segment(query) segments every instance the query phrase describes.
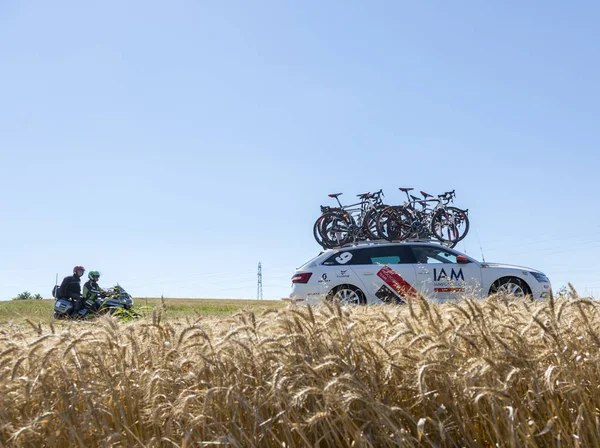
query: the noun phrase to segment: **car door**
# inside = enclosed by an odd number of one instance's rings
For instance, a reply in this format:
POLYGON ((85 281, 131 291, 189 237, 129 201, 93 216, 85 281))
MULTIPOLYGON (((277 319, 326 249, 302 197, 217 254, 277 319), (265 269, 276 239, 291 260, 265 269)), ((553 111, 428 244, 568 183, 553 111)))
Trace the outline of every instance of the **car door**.
POLYGON ((415 264, 417 289, 427 297, 440 302, 454 299, 465 294, 481 297, 481 267, 477 262, 456 251, 439 246, 431 245, 411 245, 412 251, 416 262, 415 264))
POLYGON ((405 245, 390 245, 388 246, 374 246, 355 250, 353 259, 349 261, 349 266, 362 282, 364 291, 367 297, 367 302, 372 304, 383 303, 404 303, 407 297, 415 293, 416 274, 414 266, 414 259, 411 251, 405 245))
POLYGON ((358 263, 357 259, 360 255, 357 250, 353 249, 343 249, 336 252, 322 263, 323 268, 317 275, 317 281, 321 286, 321 295, 323 298, 334 289, 342 285, 350 285, 358 287, 365 292, 362 281, 350 267, 351 263, 358 263))

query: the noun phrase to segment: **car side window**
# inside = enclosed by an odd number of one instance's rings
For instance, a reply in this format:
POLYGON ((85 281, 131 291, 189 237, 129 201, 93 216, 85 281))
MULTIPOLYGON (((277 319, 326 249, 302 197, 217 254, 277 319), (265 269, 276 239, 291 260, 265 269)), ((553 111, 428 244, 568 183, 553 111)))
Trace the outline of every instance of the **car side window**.
POLYGON ((371 264, 379 264, 383 265, 390 264, 400 264, 400 258, 396 255, 390 255, 386 256, 379 256, 371 257, 371 264))
POLYGON ((406 264, 414 262, 412 252, 405 246, 397 245, 399 246, 390 246, 374 247, 367 249, 367 257, 370 261, 370 264, 406 264))
POLYGON ((414 263, 414 258, 410 249, 404 246, 385 246, 381 247, 371 247, 359 249, 355 249, 351 251, 342 251, 333 255, 324 262, 323 265, 377 265, 414 263))
POLYGON ((323 262, 323 265, 342 265, 359 264, 357 262, 360 257, 358 256, 360 251, 358 250, 354 250, 352 251, 341 251, 336 253, 329 258, 323 262))
POLYGON ((413 246, 412 249, 416 262, 416 263, 431 264, 438 264, 442 263, 451 264, 457 264, 457 255, 447 250, 433 247, 423 246, 413 246))

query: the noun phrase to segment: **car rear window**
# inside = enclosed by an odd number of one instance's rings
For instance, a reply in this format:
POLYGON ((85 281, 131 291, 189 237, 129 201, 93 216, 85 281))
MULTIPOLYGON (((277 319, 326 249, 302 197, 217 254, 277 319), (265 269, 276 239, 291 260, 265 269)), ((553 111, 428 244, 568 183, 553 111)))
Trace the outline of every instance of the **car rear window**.
POLYGON ((356 254, 360 251, 341 251, 334 254, 322 263, 325 265, 339 265, 358 264, 356 258, 356 254))
POLYGON ((316 256, 312 258, 308 261, 304 263, 299 267, 296 269, 302 269, 306 267, 312 263, 321 256, 324 252, 325 251, 322 251, 316 256))

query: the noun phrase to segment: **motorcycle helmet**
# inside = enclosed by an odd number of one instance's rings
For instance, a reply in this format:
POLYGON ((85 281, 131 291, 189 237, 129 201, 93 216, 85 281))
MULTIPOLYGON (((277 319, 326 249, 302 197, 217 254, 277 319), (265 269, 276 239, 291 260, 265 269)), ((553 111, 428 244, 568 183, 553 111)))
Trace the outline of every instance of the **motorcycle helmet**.
POLYGON ((97 271, 96 271, 93 270, 88 273, 88 277, 90 280, 94 280, 93 276, 94 277, 100 277, 100 273, 97 271))
POLYGON ((75 273, 80 270, 85 272, 85 268, 82 266, 75 266, 73 269, 73 273, 75 273))

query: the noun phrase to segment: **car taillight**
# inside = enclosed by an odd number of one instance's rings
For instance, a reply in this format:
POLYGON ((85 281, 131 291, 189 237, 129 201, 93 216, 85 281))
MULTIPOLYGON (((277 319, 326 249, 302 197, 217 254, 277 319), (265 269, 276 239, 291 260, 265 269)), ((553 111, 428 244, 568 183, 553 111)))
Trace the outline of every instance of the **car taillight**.
POLYGON ((312 273, 298 273, 300 274, 295 274, 292 278, 292 283, 307 283, 312 275, 312 273))

